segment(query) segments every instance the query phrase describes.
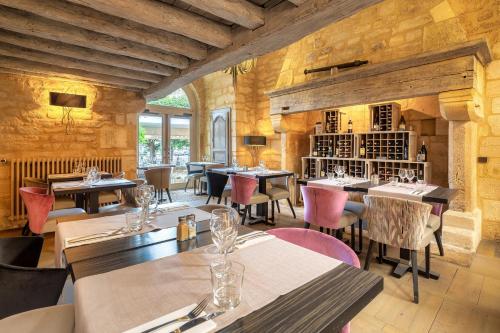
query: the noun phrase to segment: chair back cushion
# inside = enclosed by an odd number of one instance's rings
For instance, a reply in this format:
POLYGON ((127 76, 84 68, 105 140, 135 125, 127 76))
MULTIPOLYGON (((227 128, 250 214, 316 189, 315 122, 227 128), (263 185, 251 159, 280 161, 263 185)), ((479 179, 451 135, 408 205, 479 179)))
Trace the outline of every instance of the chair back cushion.
POLYGON ((169 188, 171 172, 173 168, 167 167, 159 167, 155 168, 152 168, 145 171, 145 176, 147 183, 154 186, 156 190, 165 189, 169 188))
POLYGON ((46 189, 48 189, 48 183, 42 179, 38 178, 31 177, 27 177, 25 178, 24 179, 24 186, 27 187, 38 187, 46 189))
POLYGON ((25 267, 37 267, 43 244, 44 240, 43 237, 37 236, 32 237, 10 237, 0 238, 0 263, 10 265, 25 267))
POLYGON ((44 224, 47 220, 48 215, 54 202, 54 196, 46 193, 47 190, 43 188, 33 187, 23 187, 19 189, 23 201, 26 207, 28 215, 29 226, 31 231, 36 234, 40 234, 42 230, 44 224))
POLYGON ((188 175, 198 173, 203 173, 203 169, 204 170, 202 166, 193 165, 188 162, 186 165, 188 175))
POLYGON ((425 203, 403 199, 399 199, 379 196, 365 195, 364 200, 366 206, 364 218, 368 221, 368 234, 369 238, 377 242, 401 248, 412 250, 418 250, 424 235, 432 207, 431 205, 425 203))
POLYGON ((228 175, 212 172, 208 171, 206 172, 207 182, 207 191, 208 195, 214 196, 217 197, 221 197, 225 187, 227 184, 229 177, 228 175))
POLYGON ((339 222, 344 210, 345 204, 347 200, 348 196, 347 192, 307 186, 301 186, 301 190, 304 203, 304 220, 309 223, 323 227, 335 229, 341 228, 339 222))
POLYGON ((26 268, 15 266, 0 264, 0 319, 22 312, 38 308, 56 305, 66 280, 67 274, 66 269, 44 268, 26 268))
POLYGON ((272 229, 267 232, 281 239, 324 255, 334 258, 357 268, 360 268, 360 262, 354 251, 348 246, 341 241, 330 235, 316 231, 317 230, 298 228, 279 228, 275 229, 272 229))
POLYGON ((245 205, 249 205, 252 196, 257 186, 257 181, 255 178, 232 174, 234 175, 230 175, 232 189, 231 187, 231 202, 245 205))

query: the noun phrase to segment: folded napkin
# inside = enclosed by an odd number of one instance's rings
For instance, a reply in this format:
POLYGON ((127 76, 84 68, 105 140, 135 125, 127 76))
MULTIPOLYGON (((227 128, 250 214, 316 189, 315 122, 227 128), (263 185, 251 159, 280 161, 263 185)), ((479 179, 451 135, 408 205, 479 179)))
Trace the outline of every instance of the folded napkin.
POLYGON ((157 205, 159 206, 157 207, 163 211, 168 212, 185 209, 190 207, 190 205, 188 203, 184 202, 177 202, 173 203, 169 203, 157 205))
POLYGON ((113 233, 114 230, 109 231, 108 234, 103 233, 97 234, 92 234, 81 236, 74 237, 70 237, 65 239, 65 244, 64 248, 68 248, 90 244, 96 243, 108 240, 120 238, 133 235, 125 229, 117 233, 113 233), (81 241, 77 239, 83 238, 81 241), (71 242, 76 239, 78 241, 71 242))
MULTIPOLYGON (((130 329, 122 333, 141 333, 146 330, 169 321, 186 315, 198 305, 196 304, 192 304, 185 307, 170 313, 138 326, 130 329)), ((213 320, 209 320, 194 327, 184 332, 195 333, 205 333, 215 329, 216 325, 213 320)), ((182 322, 173 324, 159 328, 152 332, 163 332, 167 333, 172 331, 186 323, 187 322, 182 322)), ((202 312, 201 317, 207 313, 202 312)))
POLYGON ((439 186, 431 185, 426 185, 425 188, 420 189, 422 192, 416 192, 418 187, 414 184, 400 184, 396 186, 389 184, 386 184, 375 187, 373 187, 368 190, 368 194, 373 195, 385 196, 398 198, 417 201, 422 201, 422 197, 435 189, 439 186))
POLYGON ((246 234, 239 239, 236 240, 236 248, 239 249, 243 249, 260 243, 266 241, 276 238, 275 237, 274 235, 266 234, 263 236, 258 236, 256 235, 262 233, 257 231, 247 234, 246 234), (238 244, 239 241, 242 241, 252 236, 249 235, 255 235, 255 238, 251 238, 247 240, 243 243, 242 244, 238 244))

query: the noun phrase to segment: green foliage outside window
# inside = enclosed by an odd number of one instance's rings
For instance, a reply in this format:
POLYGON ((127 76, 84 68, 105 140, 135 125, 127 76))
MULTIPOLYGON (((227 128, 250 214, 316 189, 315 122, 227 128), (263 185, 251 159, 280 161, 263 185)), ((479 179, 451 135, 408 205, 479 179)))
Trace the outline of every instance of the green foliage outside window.
POLYGON ((181 108, 190 108, 189 100, 188 99, 186 95, 182 89, 180 89, 167 96, 157 100, 147 103, 150 104, 157 105, 174 107, 181 108))
POLYGON ((138 138, 139 144, 146 144, 147 142, 147 140, 145 136, 146 135, 146 131, 144 127, 140 126, 139 129, 138 138))
POLYGON ((176 138, 170 140, 171 149, 174 150, 180 150, 184 149, 189 148, 189 140, 187 139, 180 139, 176 138))

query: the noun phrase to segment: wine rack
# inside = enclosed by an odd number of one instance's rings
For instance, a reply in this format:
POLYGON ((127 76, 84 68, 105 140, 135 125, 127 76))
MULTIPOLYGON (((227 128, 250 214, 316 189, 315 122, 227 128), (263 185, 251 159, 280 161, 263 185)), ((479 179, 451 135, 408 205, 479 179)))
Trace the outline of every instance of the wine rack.
POLYGON ((410 162, 388 161, 372 161, 369 165, 369 173, 374 175, 374 173, 378 174, 380 180, 389 181, 392 176, 398 176, 398 173, 401 168, 407 169, 411 169, 414 171, 415 177, 414 179, 423 174, 423 177, 426 182, 430 182, 431 176, 431 170, 429 162, 410 162))
POLYGON ((324 159, 321 159, 321 166, 322 170, 326 170, 326 173, 333 173, 334 167, 337 165, 345 166, 346 170, 346 174, 347 174, 353 177, 366 178, 367 176, 367 164, 365 161, 361 160, 347 159, 328 158, 324 159))
POLYGON ((302 178, 304 179, 320 177, 319 168, 319 160, 315 158, 306 157, 302 157, 302 178), (306 174, 308 175, 306 178, 306 174))
POLYGON ((310 156, 315 157, 328 157, 347 158, 351 158, 355 157, 356 137, 352 132, 348 134, 330 134, 312 135, 310 142, 311 143, 310 150, 310 156))
POLYGON ((333 110, 329 110, 323 111, 323 115, 324 133, 340 133, 341 131, 341 113, 339 110, 335 109, 333 110))
POLYGON ((359 144, 356 150, 358 157, 359 155, 359 149, 361 145, 361 142, 364 142, 366 151, 366 156, 363 158, 377 160, 385 160, 414 161, 416 154, 416 140, 417 136, 415 132, 408 131, 394 132, 389 132, 374 132, 358 134, 359 138, 357 140, 359 144))
POLYGON ((396 103, 386 103, 388 104, 369 105, 370 113, 370 126, 372 131, 393 131, 397 130, 399 124, 400 110, 400 105, 396 103), (378 129, 376 129, 375 123, 377 122, 378 119, 378 129))

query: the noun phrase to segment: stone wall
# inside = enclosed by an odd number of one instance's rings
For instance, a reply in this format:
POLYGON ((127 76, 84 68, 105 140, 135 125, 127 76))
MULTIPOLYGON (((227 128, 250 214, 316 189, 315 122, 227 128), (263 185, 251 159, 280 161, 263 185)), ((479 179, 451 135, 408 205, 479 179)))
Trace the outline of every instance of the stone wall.
MULTIPOLYGON (((0 74, 0 132, 2 136, 0 143, 0 157, 10 161, 21 158, 44 157, 48 158, 90 156, 121 156, 124 170, 128 177, 135 177, 136 161, 137 125, 137 113, 143 111, 146 102, 139 94, 122 90, 90 85, 86 83, 24 76, 0 74), (76 121, 69 135, 65 133, 65 127, 61 124, 62 108, 49 105, 49 92, 57 92, 87 95, 87 109, 73 109, 71 113, 76 121)), ((7 220, 10 213, 10 163, 0 165, 0 230, 14 226, 14 222, 7 220)))

